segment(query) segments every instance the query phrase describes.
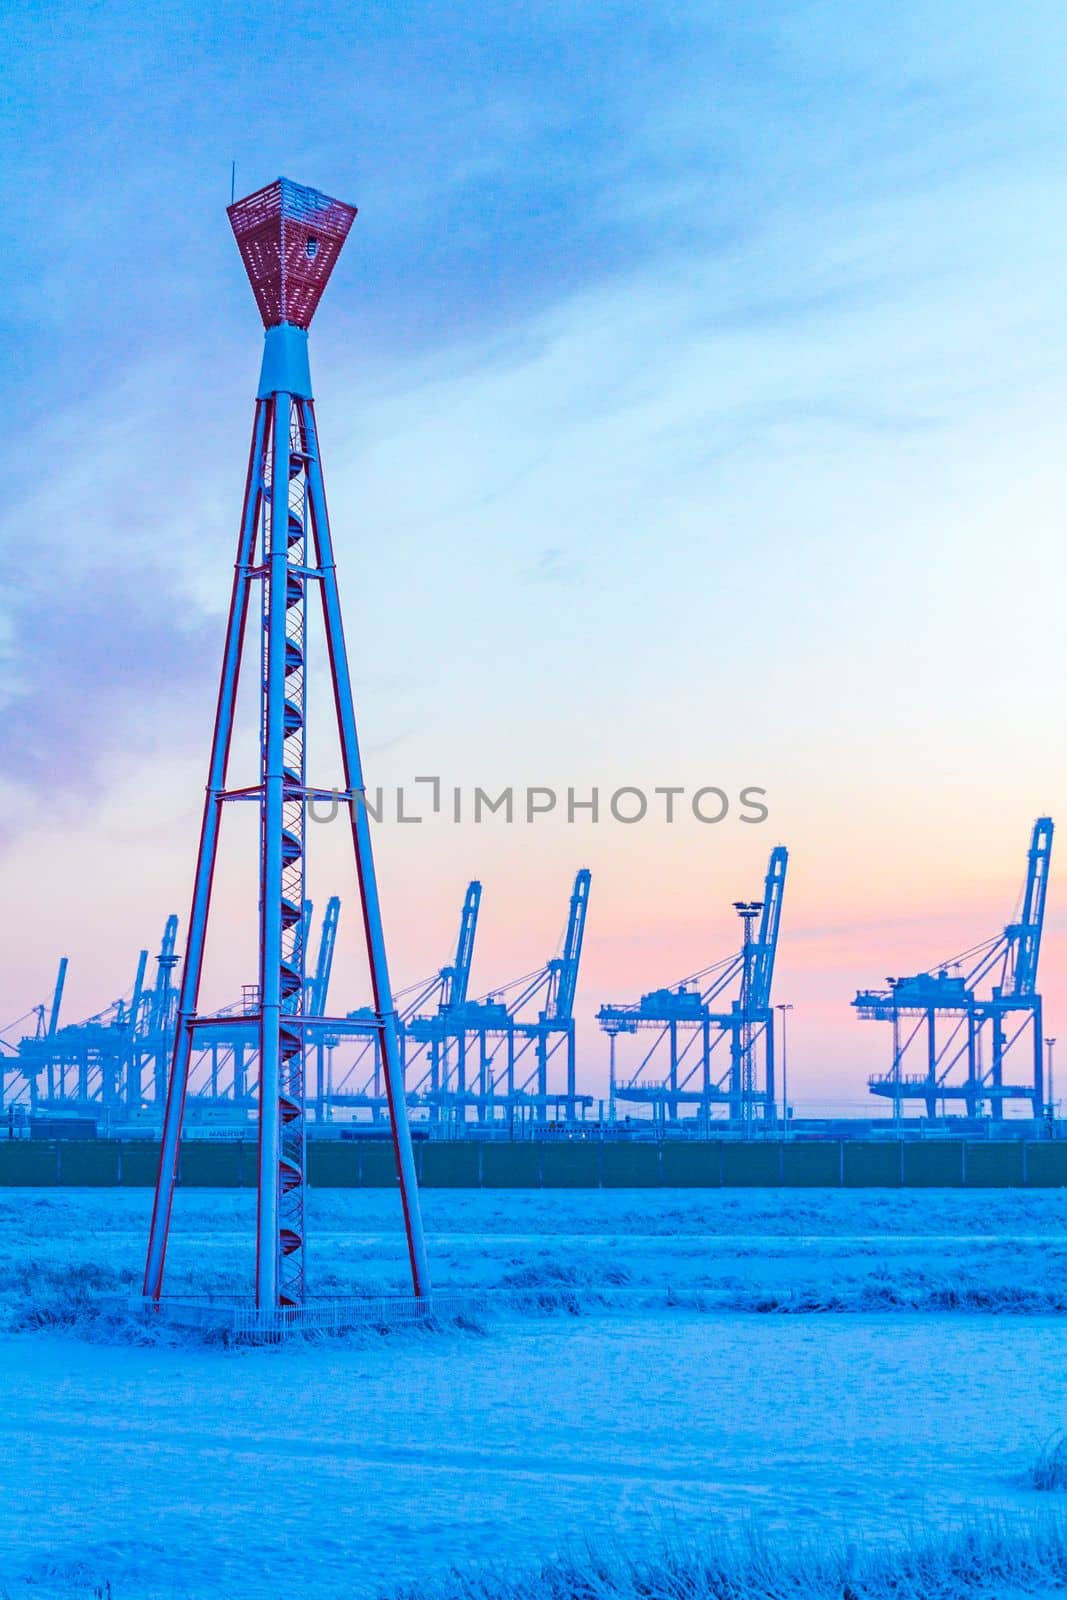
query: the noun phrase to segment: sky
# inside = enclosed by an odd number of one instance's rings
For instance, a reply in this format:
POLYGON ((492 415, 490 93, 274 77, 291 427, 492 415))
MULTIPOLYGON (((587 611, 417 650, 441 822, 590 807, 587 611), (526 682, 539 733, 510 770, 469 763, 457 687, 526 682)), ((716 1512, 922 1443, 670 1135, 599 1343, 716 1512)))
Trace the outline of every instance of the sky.
MULTIPOLYGON (((775 997, 791 1003, 790 1078, 796 1108, 870 1109, 865 1077, 889 1060, 887 1031, 850 1011, 854 991, 926 967, 997 932, 1015 911, 1032 819, 1057 812, 1067 770, 1062 738, 1067 201, 1067 14, 1039 0, 1020 18, 987 1, 735 4, 291 4, 286 7, 8 4, 0 133, 4 242, 0 279, 7 390, 0 610, 0 843, 10 939, 0 974, 0 1029, 49 994, 59 954, 71 957, 66 1019, 94 1012, 130 987, 137 953, 187 910, 262 331, 225 217, 234 161, 238 196, 284 175, 355 203, 360 213, 312 328, 312 362, 368 783, 420 799, 419 774, 452 788, 596 790, 721 787, 732 803, 721 823, 665 819, 658 799, 640 824, 557 810, 532 822, 383 821, 374 834, 395 988, 448 960, 467 879, 485 884, 472 991, 483 993, 556 953, 575 869, 594 874, 578 1011, 581 1085, 603 1094, 608 1054, 593 1013, 711 964, 737 945, 736 899, 758 896, 772 845, 791 850, 775 997), (765 789, 766 822, 741 821, 744 788, 765 789)), ((252 842, 237 825, 225 843, 206 993, 221 1003, 254 977, 252 842)), ((332 1005, 362 1001, 354 896, 340 828, 321 827, 310 887, 319 906, 335 887, 348 901, 332 1005)), ((1067 922, 1054 863, 1042 972, 1048 1033, 1067 1023, 1067 922)), ((320 702, 322 761, 334 759, 320 702)))

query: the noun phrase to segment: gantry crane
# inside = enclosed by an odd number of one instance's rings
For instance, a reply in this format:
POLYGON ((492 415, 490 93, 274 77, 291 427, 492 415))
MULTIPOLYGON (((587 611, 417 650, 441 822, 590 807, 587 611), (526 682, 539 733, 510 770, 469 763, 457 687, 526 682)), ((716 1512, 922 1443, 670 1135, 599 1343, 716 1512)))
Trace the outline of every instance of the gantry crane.
MULTIPOLYGON (((463 1008, 457 1020, 479 1038, 481 1071, 476 1101, 479 1119, 487 1124, 505 1117, 513 1126, 516 1113, 540 1125, 553 1121, 571 1122, 594 1103, 591 1096, 577 1093, 574 1005, 588 913, 591 873, 584 867, 577 872, 570 897, 566 925, 559 952, 540 969, 507 984, 463 1008), (564 1061, 564 1086, 552 1086, 550 1064, 562 1050, 564 1061), (531 1017, 530 1008, 541 1000, 540 1009, 531 1017)), ((462 1101, 456 1106, 461 1121, 466 1111, 462 1101)))
MULTIPOLYGON (((166 1071, 173 1049, 178 993, 178 917, 168 916, 157 955, 154 982, 148 984, 148 950, 140 950, 131 990, 102 1011, 79 1022, 58 1026, 68 966, 67 957, 60 962, 52 1002, 35 1008, 36 1032, 20 1041, 14 1063, 27 1087, 30 1113, 139 1118, 140 1113, 159 1114, 166 1091, 166 1071)), ((247 1110, 254 1105, 258 1056, 246 998, 220 1013, 226 1024, 193 1032, 190 1097, 196 1116, 209 1105, 247 1110)), ((313 1001, 326 1003, 340 904, 335 896, 328 903, 313 977, 307 980, 313 1001)), ((313 912, 310 900, 303 905, 301 937, 306 940, 313 912)), ((321 1051, 320 1033, 308 1042, 321 1051)))
POLYGON ((0 1036, 0 1050, 7 1052, 0 1059, 0 1107, 10 1110, 17 1103, 24 1111, 28 1103, 35 1106, 38 1091, 37 1074, 45 1069, 47 1093, 54 1093, 54 1073, 44 1041, 54 1036, 57 1029, 69 962, 65 955, 59 961, 51 1004, 39 1003, 22 1016, 5 1026, 4 1033, 12 1032, 32 1017, 36 1026, 33 1035, 20 1037, 18 1045, 0 1036), (30 1067, 31 1055, 23 1048, 28 1044, 36 1048, 37 1063, 30 1067), (9 1071, 15 1086, 12 1090, 7 1083, 9 1071))
MULTIPOLYGON (((405 1073, 407 1102, 429 1106, 432 1119, 436 1120, 440 1093, 456 1072, 465 1075, 466 1033, 457 1020, 467 1002, 482 890, 480 882, 472 881, 465 892, 454 959, 430 977, 399 991, 394 998, 405 1073), (453 1046, 464 1058, 458 1069, 453 1060, 453 1046)), ((335 1109, 369 1111, 374 1121, 386 1116, 389 1102, 383 1092, 381 1051, 371 1012, 365 1008, 349 1012, 350 1034, 362 1040, 351 1062, 336 1075, 329 1064, 320 1102, 319 1117, 329 1117, 335 1109)))
POLYGON ((430 1120, 436 1122, 446 1101, 455 1108, 459 1121, 464 1120, 467 1104, 476 1102, 485 1091, 488 1066, 485 1035, 481 1032, 476 1089, 468 1084, 468 1046, 471 1029, 469 1023, 469 986, 482 892, 481 882, 470 882, 463 902, 455 958, 451 965, 442 969, 430 990, 424 990, 405 1012, 402 1023, 407 1093, 414 1103, 426 1106, 430 1120), (436 1005, 431 1011, 425 1007, 436 998, 436 1005))
MULTIPOLYGON (((65 956, 60 962, 51 1008, 36 1008, 37 1024, 34 1034, 21 1038, 18 1045, 18 1066, 28 1088, 30 1114, 70 1113, 91 1117, 120 1104, 123 1077, 128 1069, 133 1028, 132 1000, 122 997, 89 1018, 60 1026, 59 1017, 69 964, 65 956)), ((143 962, 138 969, 143 978, 143 962)))
POLYGON ((1036 1118, 1044 1107, 1042 1001, 1036 988, 1054 829, 1051 818, 1041 817, 1033 823, 1019 916, 994 938, 915 976, 890 978, 886 989, 859 991, 851 1004, 862 1018, 892 1022, 893 1038, 890 1071, 869 1077, 870 1093, 892 1100, 897 1119, 908 1100, 921 1102, 931 1119, 951 1101, 962 1102, 967 1115, 975 1118, 987 1107, 994 1120, 1002 1120, 1006 1101, 1027 1101, 1036 1118), (1029 1061, 1026 1078, 1009 1082, 1005 1078, 1016 1046, 1016 1056, 1029 1061), (908 1071, 912 1057, 922 1057, 922 1070, 908 1071), (1030 1048, 1026 1057, 1021 1048, 1028 1032, 1030 1048), (982 998, 977 991, 991 979, 989 990, 982 998))
POLYGON ((45 1007, 39 1007, 36 1033, 19 1042, 19 1065, 28 1085, 30 1112, 46 1114, 73 1113, 92 1117, 107 1112, 115 1116, 138 1111, 153 1098, 145 1094, 144 1066, 151 1065, 153 1092, 157 1106, 165 1090, 165 1068, 172 1047, 176 997, 174 977, 178 920, 173 914, 166 923, 158 956, 155 985, 146 984, 148 951, 141 949, 131 990, 100 1012, 78 1022, 59 1026, 59 1014, 66 980, 67 958, 61 960, 51 1007, 45 1021, 45 1007))
MULTIPOLYGON (((574 1005, 587 915, 590 873, 582 868, 575 878, 561 950, 542 967, 478 999, 469 999, 469 982, 482 893, 481 883, 470 883, 463 903, 455 960, 432 978, 398 993, 395 1000, 405 1063, 406 1096, 411 1109, 434 1124, 446 1123, 456 1128, 513 1123, 516 1113, 537 1123, 570 1119, 592 1104, 592 1097, 576 1093, 574 1005), (565 1060, 565 1083, 553 1088, 550 1065, 561 1050, 565 1060), (539 999, 542 1003, 534 1017, 528 1013, 539 999)), ((388 1111, 380 1086, 381 1061, 370 1027, 354 1060, 326 1095, 328 1107, 369 1111, 374 1120, 388 1111)), ((370 1018, 358 1011, 349 1014, 354 1025, 370 1018)))
POLYGON ((686 1106, 706 1126, 716 1107, 724 1107, 729 1120, 740 1125, 775 1119, 775 1090, 772 986, 781 922, 788 858, 786 847, 777 846, 771 852, 761 901, 734 902, 745 929, 740 950, 671 987, 648 992, 633 1004, 607 1004, 597 1013, 600 1026, 610 1039, 610 1114, 613 1121, 618 1101, 648 1106, 659 1126, 678 1123, 686 1106), (656 1035, 635 1068, 620 1081, 616 1054, 618 1037, 647 1031, 656 1035))

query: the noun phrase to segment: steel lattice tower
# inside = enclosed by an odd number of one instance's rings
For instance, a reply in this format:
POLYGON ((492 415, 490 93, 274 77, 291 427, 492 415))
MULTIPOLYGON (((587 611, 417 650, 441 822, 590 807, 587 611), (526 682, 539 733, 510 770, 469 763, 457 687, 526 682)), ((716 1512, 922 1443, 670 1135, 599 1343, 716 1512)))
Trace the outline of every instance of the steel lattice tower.
POLYGON ((303 1304, 305 1297, 305 1054, 318 1020, 306 1015, 302 928, 306 867, 305 830, 308 802, 333 793, 308 784, 305 744, 308 591, 317 589, 321 602, 344 772, 343 799, 350 818, 374 1005, 380 1036, 414 1291, 424 1296, 429 1285, 395 1017, 390 985, 309 369, 307 330, 357 212, 355 208, 284 178, 228 207, 230 222, 266 329, 199 848, 144 1285, 146 1297, 160 1298, 193 1040, 225 1019, 198 1014, 197 1008, 223 807, 228 801, 258 801, 260 817, 259 984, 254 1013, 260 1061, 256 1303, 263 1310, 303 1304), (261 750, 258 784, 229 790, 227 772, 245 635, 256 585, 260 586, 261 750))

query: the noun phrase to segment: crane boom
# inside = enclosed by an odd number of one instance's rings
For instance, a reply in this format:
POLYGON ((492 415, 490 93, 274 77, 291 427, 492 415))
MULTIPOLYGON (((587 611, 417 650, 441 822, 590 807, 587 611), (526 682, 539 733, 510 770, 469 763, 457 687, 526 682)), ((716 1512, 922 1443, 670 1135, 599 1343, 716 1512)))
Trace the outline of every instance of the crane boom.
POLYGON ((1027 865, 1027 874, 1020 919, 1005 929, 1008 946, 1007 980, 1003 992, 1008 996, 1029 997, 1035 992, 1046 901, 1053 833, 1052 818, 1040 817, 1033 825, 1027 865))
POLYGON ((765 880, 760 926, 753 959, 751 1002, 754 1010, 763 1010, 769 1006, 779 934, 788 858, 788 852, 784 846, 776 846, 772 851, 765 880))
POLYGON ((565 1022, 572 1017, 587 915, 591 875, 589 869, 578 870, 570 900, 566 932, 564 937, 562 954, 549 963, 549 986, 544 1015, 549 1020, 565 1022))
POLYGON ((439 1010, 443 1012, 465 1004, 467 999, 482 890, 482 884, 476 880, 469 884, 463 904, 454 964, 442 974, 444 979, 439 1010))
POLYGON ((329 898, 323 920, 315 971, 310 986, 308 1015, 320 1017, 325 1015, 332 969, 340 909, 340 899, 336 895, 329 898))
POLYGON ((149 1032, 154 1034, 167 1026, 172 992, 171 977, 177 960, 176 949, 178 918, 176 914, 170 914, 166 923, 157 962, 157 976, 155 988, 152 992, 149 1019, 149 1032))
POLYGON ((65 956, 60 959, 47 1030, 48 1037, 54 1037, 57 1030, 60 1011, 68 967, 68 958, 65 956))

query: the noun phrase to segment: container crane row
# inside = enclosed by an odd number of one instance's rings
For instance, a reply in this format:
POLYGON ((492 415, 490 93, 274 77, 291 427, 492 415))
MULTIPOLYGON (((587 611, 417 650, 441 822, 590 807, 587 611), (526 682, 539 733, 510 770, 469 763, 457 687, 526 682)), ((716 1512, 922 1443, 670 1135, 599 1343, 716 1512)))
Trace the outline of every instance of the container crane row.
MULTIPOLYGON (((591 874, 583 867, 574 878, 561 944, 546 964, 473 999, 470 988, 484 891, 476 879, 467 884, 451 959, 430 977, 396 993, 394 1003, 405 1103, 411 1117, 444 1134, 568 1126, 586 1118, 594 1098, 577 1090, 575 1004, 588 915, 591 874)), ((1041 1116, 1046 1094, 1041 995, 1037 986, 1054 831, 1049 816, 1033 823, 1019 907, 999 934, 923 972, 856 993, 851 1005, 860 1017, 892 1024, 890 1068, 869 1077, 870 1093, 891 1101, 896 1121, 913 1102, 932 1120, 957 1105, 968 1117, 1001 1120, 1012 1101, 1041 1116)), ((740 948, 670 987, 651 989, 634 1002, 602 1004, 596 1016, 609 1048, 608 1124, 616 1124, 622 1107, 639 1108, 662 1131, 723 1125, 742 1131, 777 1127, 773 988, 789 855, 778 845, 771 851, 760 900, 733 902, 744 928, 740 948), (643 1045, 624 1070, 619 1062, 619 1039, 632 1037, 643 1045)), ((158 1126, 174 1047, 181 973, 178 917, 170 915, 153 962, 140 950, 130 990, 93 1015, 73 1023, 62 1018, 69 963, 61 958, 48 1000, 36 1005, 0 1036, 0 1106, 36 1117, 92 1118, 110 1128, 158 1126), (30 1018, 33 1030, 16 1041, 15 1028, 30 1018)), ((317 1125, 353 1118, 389 1127, 390 1117, 379 1014, 365 1006, 331 1017, 328 1008, 341 902, 329 898, 315 944, 311 901, 294 908, 296 965, 305 973, 301 1031, 308 1062, 308 1111, 317 1125)), ((259 1078, 256 986, 247 986, 240 1001, 193 1022, 188 1115, 193 1123, 243 1124, 256 1114, 259 1078)))

